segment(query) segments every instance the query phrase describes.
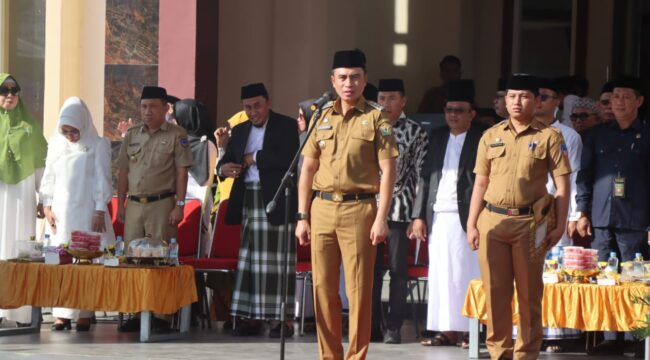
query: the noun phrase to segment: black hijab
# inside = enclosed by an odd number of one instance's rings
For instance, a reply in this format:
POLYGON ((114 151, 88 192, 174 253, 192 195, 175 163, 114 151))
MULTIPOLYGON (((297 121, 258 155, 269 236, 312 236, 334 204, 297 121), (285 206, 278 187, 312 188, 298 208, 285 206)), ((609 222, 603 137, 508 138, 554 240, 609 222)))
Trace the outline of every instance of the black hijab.
POLYGON ((187 131, 193 158, 193 165, 189 171, 199 185, 204 186, 209 177, 210 172, 209 165, 209 158, 208 141, 216 143, 212 121, 207 109, 203 104, 192 99, 186 99, 178 101, 174 105, 174 113, 177 123, 187 131))

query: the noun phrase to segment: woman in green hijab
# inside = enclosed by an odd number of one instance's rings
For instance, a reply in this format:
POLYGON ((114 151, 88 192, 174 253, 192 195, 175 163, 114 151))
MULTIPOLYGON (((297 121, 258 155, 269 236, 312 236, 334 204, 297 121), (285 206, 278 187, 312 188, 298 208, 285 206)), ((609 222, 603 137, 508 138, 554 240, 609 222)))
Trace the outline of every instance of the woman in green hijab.
MULTIPOLYGON (((14 258, 18 255, 17 240, 26 240, 35 235, 36 228, 37 202, 36 196, 45 163, 47 144, 41 129, 28 112, 20 97, 20 87, 16 80, 8 74, 0 73, 0 260, 14 258)), ((0 319, 4 317, 21 323, 29 323, 31 318, 31 309, 23 307, 19 309, 8 311, 0 310, 0 319)))

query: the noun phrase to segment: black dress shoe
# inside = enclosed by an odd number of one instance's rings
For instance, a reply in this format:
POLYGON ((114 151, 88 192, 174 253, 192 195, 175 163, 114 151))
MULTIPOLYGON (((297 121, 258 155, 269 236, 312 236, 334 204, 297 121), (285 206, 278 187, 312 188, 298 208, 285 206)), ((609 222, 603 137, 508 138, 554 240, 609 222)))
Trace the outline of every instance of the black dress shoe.
POLYGON ((120 326, 118 327, 118 331, 121 332, 139 332, 140 330, 140 319, 138 318, 131 318, 124 323, 120 326))
POLYGON ((384 335, 384 343, 387 344, 401 344, 401 336, 400 329, 393 330, 389 329, 388 329, 384 335))
POLYGON ((75 327, 76 331, 79 332, 86 332, 90 330, 91 324, 92 323, 85 324, 81 324, 77 323, 75 327))
MULTIPOLYGON (((269 335, 272 338, 280 338, 281 336, 281 323, 275 327, 270 330, 269 335)), ((294 334, 294 329, 293 325, 285 324, 285 337, 292 337, 294 334)))
POLYGON ((71 328, 71 320, 67 319, 66 319, 59 323, 54 323, 51 327, 52 330, 57 331, 70 330, 71 328))

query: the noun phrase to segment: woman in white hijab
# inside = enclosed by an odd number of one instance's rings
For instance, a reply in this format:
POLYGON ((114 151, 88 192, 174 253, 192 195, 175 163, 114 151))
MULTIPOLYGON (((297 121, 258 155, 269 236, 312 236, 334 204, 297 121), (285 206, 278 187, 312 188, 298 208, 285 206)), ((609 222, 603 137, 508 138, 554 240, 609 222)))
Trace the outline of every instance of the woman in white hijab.
MULTIPOLYGON (((112 194, 110 167, 110 149, 108 141, 100 137, 92 121, 91 115, 85 103, 79 97, 71 97, 66 100, 61 110, 55 134, 50 138, 45 169, 40 189, 40 193, 49 227, 45 230, 51 234, 52 246, 70 242, 71 232, 75 230, 101 232, 102 236, 102 247, 115 242, 115 237, 107 210, 107 203, 111 200, 112 194)), ((71 329, 71 319, 77 318, 76 331, 89 331, 92 312, 60 308, 53 308, 53 316, 57 318, 52 327, 53 330, 71 329)))

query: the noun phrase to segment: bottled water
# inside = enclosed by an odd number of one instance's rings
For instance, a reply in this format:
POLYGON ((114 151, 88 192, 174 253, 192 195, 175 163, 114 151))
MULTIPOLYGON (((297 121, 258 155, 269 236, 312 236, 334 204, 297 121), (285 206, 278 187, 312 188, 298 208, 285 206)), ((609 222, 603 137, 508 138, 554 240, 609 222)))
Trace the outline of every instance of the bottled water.
POLYGON ((636 277, 643 277, 644 273, 644 260, 642 254, 643 253, 636 252, 635 257, 633 265, 633 275, 636 277))
POLYGON ((619 260, 618 259, 615 252, 611 252, 608 261, 607 272, 613 272, 617 273, 618 271, 619 260))
POLYGON ((124 244, 123 237, 121 236, 117 236, 116 242, 115 245, 115 256, 124 256, 124 244))
POLYGON ((170 264, 175 265, 179 265, 178 254, 179 249, 178 248, 178 242, 177 244, 176 238, 171 238, 169 246, 169 260, 170 264))

